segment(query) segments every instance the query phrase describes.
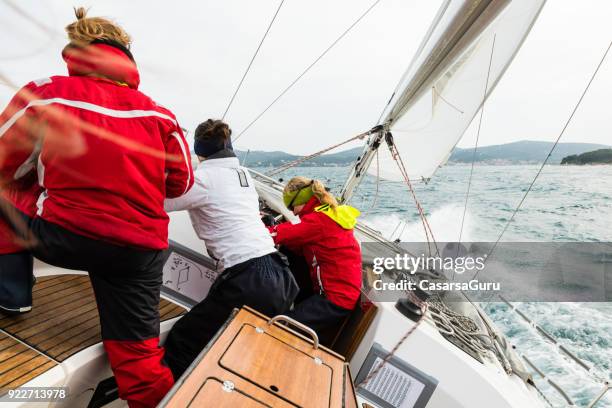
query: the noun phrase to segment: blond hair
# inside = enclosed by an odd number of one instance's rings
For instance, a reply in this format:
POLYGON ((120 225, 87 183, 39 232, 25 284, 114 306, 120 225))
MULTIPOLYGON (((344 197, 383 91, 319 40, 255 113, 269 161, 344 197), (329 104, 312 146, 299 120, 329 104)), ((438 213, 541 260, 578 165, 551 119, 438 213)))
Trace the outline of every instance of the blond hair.
POLYGON ((74 9, 77 21, 67 25, 65 29, 71 43, 77 46, 83 46, 90 43, 95 40, 109 40, 114 41, 128 48, 131 43, 131 38, 123 28, 111 21, 107 19, 99 17, 86 17, 87 11, 84 7, 79 7, 74 9))
POLYGON ((306 187, 310 186, 313 192, 314 196, 318 199, 320 203, 329 205, 332 209, 336 209, 339 205, 336 199, 332 194, 328 192, 325 186, 321 181, 300 176, 296 176, 289 180, 284 189, 285 194, 296 192, 306 187))

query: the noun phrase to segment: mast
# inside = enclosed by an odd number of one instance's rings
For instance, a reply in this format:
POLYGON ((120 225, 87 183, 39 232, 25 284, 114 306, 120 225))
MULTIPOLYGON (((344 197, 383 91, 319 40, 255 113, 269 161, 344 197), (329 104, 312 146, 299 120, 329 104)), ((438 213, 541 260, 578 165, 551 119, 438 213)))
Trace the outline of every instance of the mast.
POLYGON ((362 154, 357 158, 349 175, 341 191, 340 198, 340 203, 347 203, 352 196, 354 191, 359 185, 363 177, 367 172, 377 150, 382 142, 384 134, 384 126, 378 125, 371 130, 371 136, 370 136, 362 154))

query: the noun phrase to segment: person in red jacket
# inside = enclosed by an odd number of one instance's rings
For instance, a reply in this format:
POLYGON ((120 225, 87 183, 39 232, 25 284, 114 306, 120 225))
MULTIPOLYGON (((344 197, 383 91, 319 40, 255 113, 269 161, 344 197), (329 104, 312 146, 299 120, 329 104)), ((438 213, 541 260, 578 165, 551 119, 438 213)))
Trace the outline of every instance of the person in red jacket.
MULTIPOLYGON (((172 371, 161 361, 165 351, 159 346, 159 303, 165 250, 168 246, 168 217, 163 206, 165 197, 179 197, 192 187, 193 175, 188 146, 174 115, 138 90, 139 75, 134 58, 129 50, 130 38, 122 28, 107 19, 86 17, 84 8, 76 9, 77 21, 65 27, 70 41, 61 53, 68 66, 68 76, 55 76, 31 82, 19 91, 2 115, 0 123, 0 181, 3 185, 33 167, 37 167, 39 183, 43 190, 37 201, 37 212, 35 218, 16 212, 28 226, 28 230, 19 232, 34 238, 31 250, 34 256, 51 265, 89 272, 99 311, 103 342, 118 385, 120 397, 127 400, 130 407, 154 407, 173 385, 172 371)), ((4 214, 11 223, 16 214, 4 214)))
MULTIPOLYGON (((312 291, 308 296, 300 295, 301 300, 288 315, 305 324, 315 330, 323 344, 329 344, 344 320, 355 307, 360 295, 362 275, 362 264, 360 247, 352 232, 360 211, 347 205, 340 205, 320 181, 301 177, 293 177, 284 188, 283 199, 286 206, 300 217, 301 222, 297 224, 286 222, 273 227, 272 232, 275 243, 283 246, 304 259, 308 265, 312 291)), ((303 286, 301 290, 309 290, 303 286)))

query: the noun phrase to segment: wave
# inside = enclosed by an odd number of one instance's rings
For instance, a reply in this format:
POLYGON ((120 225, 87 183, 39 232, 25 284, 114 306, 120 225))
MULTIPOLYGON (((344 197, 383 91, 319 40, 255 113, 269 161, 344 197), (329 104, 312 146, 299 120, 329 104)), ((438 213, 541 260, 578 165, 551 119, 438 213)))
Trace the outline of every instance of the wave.
MULTIPOLYGON (((593 366, 592 373, 601 378, 608 379, 612 358, 612 349, 609 334, 612 329, 611 305, 604 303, 553 303, 531 302, 516 304, 519 309, 539 324, 584 361, 593 366)), ((585 407, 601 389, 602 385, 588 376, 582 368, 562 354, 519 317, 516 313, 510 312, 508 307, 502 303, 490 303, 485 306, 485 310, 502 331, 506 334, 517 347, 518 352, 524 354, 551 378, 565 389, 579 407, 585 407)), ((534 375, 537 384, 548 397, 561 407, 564 402, 551 386, 534 375)), ((596 406, 604 408, 612 407, 612 395, 608 395, 596 406)))
MULTIPOLYGON (((462 234, 461 231, 461 223, 463 215, 463 207, 456 204, 447 204, 433 211, 427 218, 437 242, 457 242, 461 232, 461 241, 468 242, 473 239, 475 220, 468 209, 465 215, 462 234)), ((379 231, 386 237, 393 240, 398 239, 405 242, 427 242, 422 222, 418 217, 413 217, 409 219, 404 215, 393 213, 391 214, 366 216, 363 220, 365 224, 379 231)))

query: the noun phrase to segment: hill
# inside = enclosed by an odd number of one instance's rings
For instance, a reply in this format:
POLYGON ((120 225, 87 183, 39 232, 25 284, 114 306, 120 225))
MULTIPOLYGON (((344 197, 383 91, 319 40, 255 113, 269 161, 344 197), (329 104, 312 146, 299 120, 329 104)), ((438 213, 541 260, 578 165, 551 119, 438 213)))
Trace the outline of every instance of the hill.
MULTIPOLYGON (((522 164, 541 163, 549 152, 553 144, 552 142, 532 141, 520 141, 506 144, 479 147, 477 151, 476 162, 488 164, 522 164)), ((244 162, 246 156, 246 165, 253 167, 276 167, 288 162, 295 160, 302 156, 295 155, 280 151, 249 151, 236 151, 240 161, 244 162)), ((352 164, 362 151, 362 146, 330 154, 325 154, 304 163, 300 166, 320 167, 329 166, 348 166, 352 164)), ((563 158, 572 155, 577 155, 598 149, 609 149, 609 146, 586 143, 559 143, 549 160, 549 164, 560 164, 563 158)), ((472 148, 455 148, 449 160, 449 164, 458 163, 471 163, 473 152, 472 148)))
MULTIPOLYGON (((541 163, 545 158, 553 145, 553 142, 531 141, 521 141, 505 144, 479 147, 476 154, 476 162, 486 162, 492 164, 514 164, 541 163)), ((586 143, 559 143, 555 149, 549 160, 549 164, 560 164, 562 159, 567 156, 580 154, 597 149, 608 148, 610 146, 586 143)), ((464 149, 460 148, 455 148, 448 162, 463 163, 471 163, 473 154, 473 149, 469 148, 464 149)))
POLYGON ((612 164, 612 149, 599 149, 597 150, 588 152, 577 155, 571 155, 563 158, 561 162, 562 165, 574 165, 597 164, 612 164))
MULTIPOLYGON (((269 152, 261 151, 248 151, 237 151, 237 156, 243 164, 246 158, 246 165, 253 167, 276 167, 299 158, 303 156, 294 155, 280 151, 269 152)), ((306 167, 347 166, 353 163, 358 156, 364 149, 360 147, 334 153, 325 154, 303 163, 301 166, 306 167)))

